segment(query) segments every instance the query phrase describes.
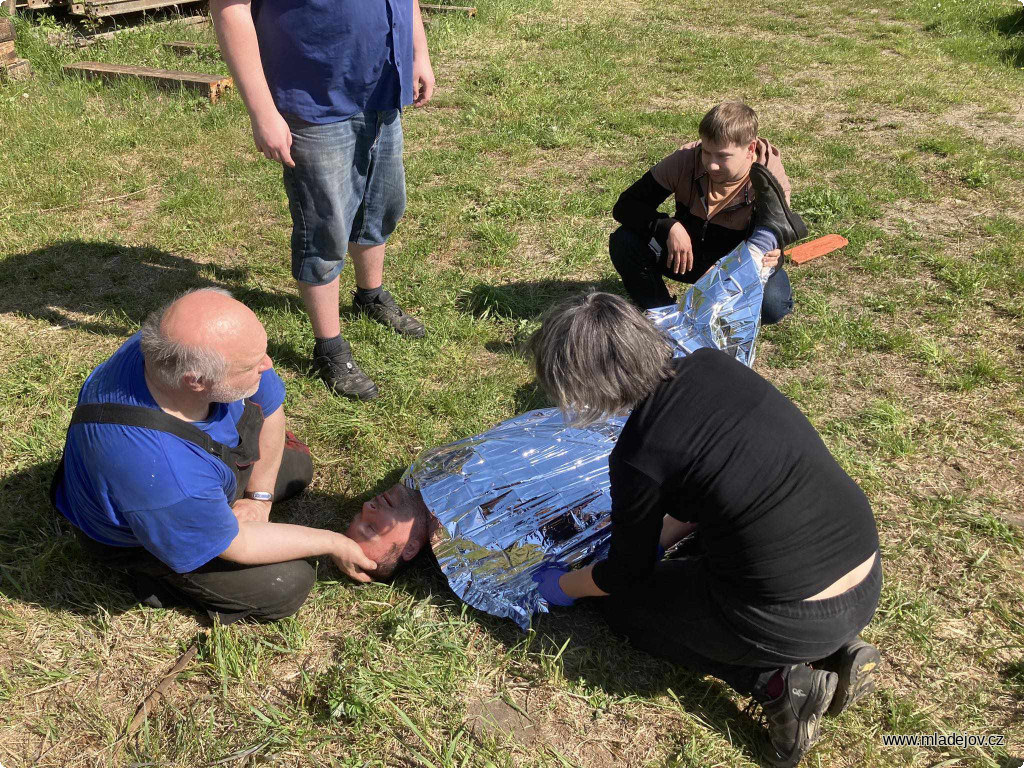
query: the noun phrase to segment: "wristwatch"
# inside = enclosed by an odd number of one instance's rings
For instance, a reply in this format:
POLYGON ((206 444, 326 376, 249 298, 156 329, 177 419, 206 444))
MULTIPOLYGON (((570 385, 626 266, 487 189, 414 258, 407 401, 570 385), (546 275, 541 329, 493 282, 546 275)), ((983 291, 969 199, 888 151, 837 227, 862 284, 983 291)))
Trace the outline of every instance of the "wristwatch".
POLYGON ((275 499, 273 493, 262 491, 247 492, 244 493, 244 498, 260 501, 271 502, 275 499))

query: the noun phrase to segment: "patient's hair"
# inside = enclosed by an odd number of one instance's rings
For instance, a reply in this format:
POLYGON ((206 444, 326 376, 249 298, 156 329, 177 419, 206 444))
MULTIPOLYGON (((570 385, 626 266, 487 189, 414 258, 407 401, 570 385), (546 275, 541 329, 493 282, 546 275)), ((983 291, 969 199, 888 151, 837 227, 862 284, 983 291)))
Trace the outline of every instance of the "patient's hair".
POLYGON ((671 376, 672 345, 636 308, 620 297, 608 293, 592 292, 565 300, 550 310, 529 342, 538 379, 545 390, 566 416, 567 421, 577 426, 585 426, 603 417, 629 410, 653 391, 661 381, 671 376))
POLYGON ((755 140, 758 134, 758 118, 755 110, 740 102, 723 102, 710 110, 702 119, 698 130, 700 139, 720 145, 729 144, 748 145, 755 140))
MULTIPOLYGON (((396 507, 396 517, 402 521, 413 520, 409 541, 418 541, 420 545, 419 552, 426 548, 429 530, 428 520, 430 514, 418 491, 409 489, 409 493, 414 499, 410 502, 396 507)), ((374 581, 383 582, 390 582, 411 564, 415 557, 405 561, 401 556, 405 546, 394 544, 383 557, 377 560, 377 568, 366 572, 374 581)))

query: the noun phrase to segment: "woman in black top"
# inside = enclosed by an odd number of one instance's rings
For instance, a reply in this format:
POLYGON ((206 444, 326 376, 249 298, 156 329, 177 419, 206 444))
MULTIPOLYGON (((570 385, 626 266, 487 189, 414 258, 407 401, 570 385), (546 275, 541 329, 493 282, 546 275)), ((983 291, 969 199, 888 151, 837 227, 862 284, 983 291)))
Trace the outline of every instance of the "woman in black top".
POLYGON ((616 412, 632 411, 609 459, 612 503, 611 547, 607 559, 575 572, 551 567, 538 576, 540 593, 553 604, 566 605, 581 597, 602 597, 610 625, 644 650, 724 681, 761 703, 768 715, 772 762, 777 765, 795 766, 817 737, 820 716, 827 710, 835 715, 873 687, 871 673, 879 661, 878 650, 857 638, 875 612, 882 582, 877 530, 867 497, 834 459, 810 423, 788 399, 756 373, 719 350, 701 350, 675 361, 668 343, 640 313, 619 297, 594 292, 554 308, 532 341, 539 380, 572 420, 582 424, 616 412), (660 554, 694 531, 699 552, 691 557, 662 560, 660 554))

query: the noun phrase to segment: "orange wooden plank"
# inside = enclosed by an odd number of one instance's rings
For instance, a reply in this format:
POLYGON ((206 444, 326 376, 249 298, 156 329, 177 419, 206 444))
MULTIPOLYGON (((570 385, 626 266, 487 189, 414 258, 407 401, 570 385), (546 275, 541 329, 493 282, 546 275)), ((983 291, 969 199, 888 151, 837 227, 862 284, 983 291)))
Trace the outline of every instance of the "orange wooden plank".
POLYGON ((848 244, 848 240, 837 234, 829 234, 796 246, 786 252, 794 264, 801 264, 844 247, 848 244))

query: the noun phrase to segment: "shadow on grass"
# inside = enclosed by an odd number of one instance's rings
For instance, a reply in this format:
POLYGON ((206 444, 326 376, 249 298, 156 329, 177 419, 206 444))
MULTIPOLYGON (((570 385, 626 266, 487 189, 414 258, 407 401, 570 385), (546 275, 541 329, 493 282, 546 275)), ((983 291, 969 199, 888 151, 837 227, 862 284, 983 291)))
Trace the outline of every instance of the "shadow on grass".
POLYGON ((184 291, 201 287, 216 286, 231 290, 235 297, 255 310, 293 308, 295 300, 245 286, 248 269, 200 263, 156 248, 125 246, 113 243, 71 240, 57 242, 42 248, 4 258, 0 272, 0 313, 15 313, 56 324, 84 329, 93 333, 126 337, 133 333, 147 314, 184 291))
MULTIPOLYGON (((54 611, 65 611, 85 616, 106 612, 116 616, 139 606, 122 571, 104 567, 85 555, 72 525, 50 506, 48 493, 56 462, 48 462, 5 476, 0 482, 0 507, 5 511, 0 517, 0 596, 8 600, 41 606, 54 611)), ((308 490, 295 498, 275 504, 271 520, 321 527, 341 531, 347 522, 346 509, 358 510, 358 502, 342 500, 333 495, 308 490)), ((321 578, 336 580, 339 573, 329 558, 324 557, 318 569, 321 578)), ((171 609, 196 615, 201 623, 208 623, 206 614, 182 604, 171 609)))
POLYGON ((499 285, 480 284, 461 293, 457 301, 459 309, 479 317, 496 317, 513 320, 538 320, 546 310, 561 300, 583 292, 598 291, 624 294, 620 280, 610 278, 591 282, 564 280, 548 280, 517 282, 499 285))
POLYGON ((1002 54, 1005 62, 1016 68, 1024 67, 1024 8, 1018 8, 1017 10, 995 19, 995 30, 1010 40, 1010 45, 1002 54))
MULTIPOLYGON (((651 698, 665 694, 675 701, 668 708, 692 719, 694 715, 709 728, 728 735, 756 764, 767 766, 762 760, 767 731, 736 706, 730 687, 713 678, 701 676, 635 649, 626 641, 612 633, 605 621, 596 600, 586 600, 574 607, 536 617, 533 635, 524 635, 510 620, 500 619, 466 606, 455 597, 432 556, 417 558, 415 566, 396 578, 393 587, 421 601, 428 601, 454 616, 467 615, 502 646, 511 649, 526 643, 526 656, 542 670, 555 665, 563 678, 602 690, 613 696, 651 698)), ((672 753, 683 752, 688 738, 680 732, 677 741, 670 746, 672 753)))

